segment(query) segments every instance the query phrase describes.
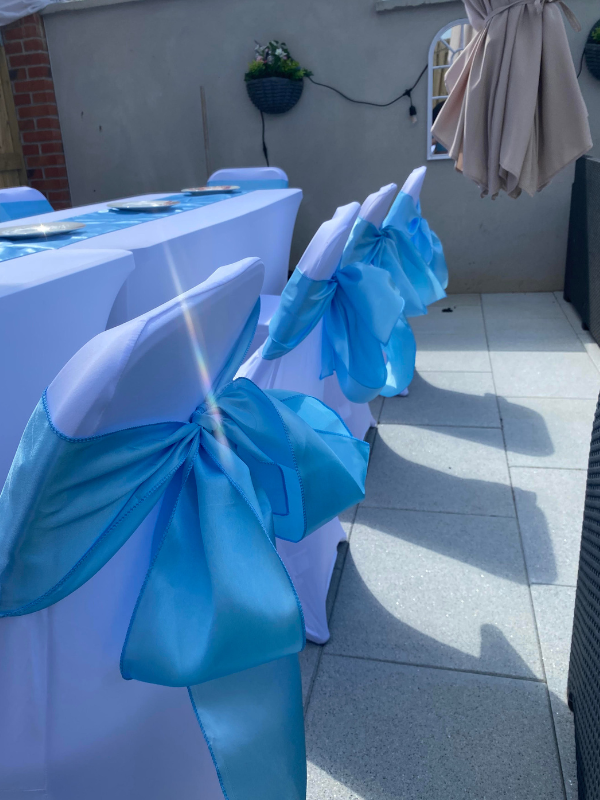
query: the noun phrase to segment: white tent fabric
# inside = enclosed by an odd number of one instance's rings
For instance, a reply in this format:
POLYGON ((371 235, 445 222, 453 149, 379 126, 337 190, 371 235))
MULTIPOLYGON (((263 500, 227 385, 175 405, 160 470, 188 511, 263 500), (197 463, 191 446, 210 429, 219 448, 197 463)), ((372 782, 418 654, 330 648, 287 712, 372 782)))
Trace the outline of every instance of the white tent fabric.
POLYGON ((52 3, 59 2, 73 2, 73 0, 0 0, 0 26, 7 25, 21 18, 37 12, 52 3))
MULTIPOLYGON (((212 760, 185 688, 166 687, 120 677, 119 658, 131 615, 151 558, 153 530, 160 502, 128 541, 94 577, 55 605, 30 615, 0 619, 0 796, 16 800, 41 796, 67 800, 130 800, 135 797, 147 800, 223 800, 223 796, 212 760)), ((213 376, 219 373, 259 296, 265 269, 259 259, 251 258, 217 270, 206 282, 145 315, 96 336, 75 355, 48 388, 47 400, 53 423, 69 436, 97 435, 132 426, 172 420, 185 421, 204 398, 213 376)))

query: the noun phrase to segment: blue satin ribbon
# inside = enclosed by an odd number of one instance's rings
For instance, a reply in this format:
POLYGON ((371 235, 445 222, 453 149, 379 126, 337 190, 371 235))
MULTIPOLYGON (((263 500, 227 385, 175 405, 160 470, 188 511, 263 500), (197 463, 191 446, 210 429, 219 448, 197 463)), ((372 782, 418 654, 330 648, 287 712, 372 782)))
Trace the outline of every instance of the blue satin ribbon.
POLYGON ((421 216, 420 207, 408 193, 399 192, 381 228, 382 234, 390 238, 394 243, 401 260, 403 269, 425 306, 445 297, 445 291, 448 281, 448 273, 442 247, 439 238, 432 233, 427 223, 421 216))
POLYGON ((341 265, 358 261, 381 267, 389 273, 405 301, 404 314, 408 317, 426 314, 428 305, 446 296, 444 290, 448 282, 448 273, 442 247, 439 239, 430 229, 426 221, 421 217, 420 210, 410 195, 400 192, 380 229, 362 218, 357 219, 345 249, 341 265))
POLYGON ((275 537, 297 542, 363 496, 369 446, 352 438, 336 414, 313 398, 285 391, 262 391, 247 379, 232 380, 253 336, 259 313, 259 303, 206 403, 197 409, 188 423, 170 422, 142 426, 86 438, 70 438, 53 427, 44 395, 28 423, 0 499, 0 617, 29 614, 54 604, 90 579, 124 544, 155 505, 162 499, 155 530, 152 560, 133 613, 121 657, 122 677, 169 686, 187 686, 227 800, 301 800, 305 797, 306 773, 301 683, 297 655, 305 643, 303 619, 297 595, 275 548, 275 537))
POLYGON ((58 235, 43 239, 35 238, 13 242, 0 239, 0 262, 48 250, 54 250, 101 235, 141 224, 152 222, 162 218, 183 213, 239 196, 252 190, 243 189, 238 192, 196 196, 178 194, 162 199, 176 200, 179 204, 166 210, 154 213, 122 211, 114 211, 106 209, 79 215, 60 221, 67 222, 82 222, 86 227, 72 233, 58 235))
POLYGON ((395 245, 371 223, 359 217, 353 228, 342 257, 342 266, 360 261, 385 269, 393 280, 397 281, 396 285, 405 302, 404 311, 398 319, 388 341, 383 348, 387 360, 386 369, 387 373, 386 382, 380 392, 381 395, 391 397, 399 394, 407 388, 413 379, 416 356, 416 344, 412 330, 406 320, 406 308, 423 313, 427 313, 419 297, 399 266, 399 259, 395 245))
POLYGON ((323 319, 321 379, 327 377, 335 372, 344 395, 352 402, 361 403, 374 399, 386 384, 387 370, 382 348, 387 344, 402 313, 404 304, 399 292, 385 272, 368 264, 353 263, 337 269, 331 280, 312 280, 296 269, 285 288, 278 308, 269 326, 269 336, 263 347, 262 357, 268 361, 277 358, 293 350, 314 328, 323 319))
POLYGON ((0 202, 0 221, 15 220, 53 212, 53 208, 47 200, 43 199, 41 200, 35 200, 7 202, 0 202))

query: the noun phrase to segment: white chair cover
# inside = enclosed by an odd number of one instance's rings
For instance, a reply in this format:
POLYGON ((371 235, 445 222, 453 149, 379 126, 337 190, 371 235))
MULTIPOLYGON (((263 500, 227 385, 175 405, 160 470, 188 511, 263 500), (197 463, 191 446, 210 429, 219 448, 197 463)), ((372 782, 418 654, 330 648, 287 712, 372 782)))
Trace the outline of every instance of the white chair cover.
MULTIPOLYGON (((149 565, 157 507, 107 565, 82 587, 50 608, 28 616, 0 619, 0 797, 21 800, 32 798, 32 792, 58 800, 169 800, 223 800, 215 769, 185 688, 178 689, 122 679, 118 661, 135 602, 149 565)), ((160 421, 186 421, 204 398, 212 376, 220 371, 256 302, 265 272, 259 259, 248 259, 216 271, 206 282, 153 311, 94 338, 75 355, 48 388, 48 404, 55 426, 70 436, 87 436, 160 421)))
POLYGON ((426 176, 427 168, 425 165, 412 171, 402 188, 401 191, 411 196, 416 205, 419 201, 420 195, 424 181, 426 176))
POLYGON ((0 221, 15 220, 45 213, 49 213, 53 211, 52 206, 44 195, 36 189, 26 186, 20 186, 0 189, 0 221))
MULTIPOLYGON (((342 394, 336 375, 320 380, 322 326, 320 322, 299 346, 283 357, 270 361, 262 360, 262 346, 243 365, 239 374, 249 378, 262 388, 283 388, 302 392, 318 398, 337 412, 355 437, 362 439, 371 425, 375 424, 368 405, 352 403, 342 394)), ((313 280, 326 280, 330 278, 339 264, 344 247, 360 208, 356 202, 338 209, 332 219, 323 223, 309 244, 297 266, 298 270, 313 280)), ((269 296, 264 305, 273 313, 278 303, 269 296)), ((260 323, 263 333, 268 326, 267 315, 262 314, 260 323)))
MULTIPOLYGON (((341 391, 336 374, 320 380, 322 324, 321 321, 303 342, 288 354, 272 361, 262 359, 262 345, 242 366, 238 375, 247 377, 264 389, 276 388, 297 391, 316 397, 335 410, 342 417, 354 436, 361 439, 374 422, 368 404, 354 404, 347 400, 341 391)), ((329 637, 326 613, 326 598, 337 555, 337 545, 346 539, 346 534, 337 518, 298 543, 293 543, 277 540, 277 549, 291 577, 301 602, 305 619, 307 638, 318 643, 324 643, 329 637)), ((298 270, 313 280, 328 280, 338 267, 344 247, 359 211, 359 203, 353 203, 338 209, 332 219, 323 223, 311 241, 297 266, 298 270)), ((276 303, 269 299, 268 305, 272 311, 276 303)))
POLYGON ((398 188, 394 182, 383 187, 376 192, 368 196, 362 205, 359 213, 359 217, 370 222, 379 230, 392 204, 398 188))
POLYGON ((44 390, 71 357, 90 339, 105 330, 110 312, 119 290, 134 267, 133 255, 125 251, 72 251, 60 250, 40 253, 5 262, 0 272, 0 370, 2 390, 0 394, 0 487, 4 483, 24 429, 44 390))
POLYGON ((209 181, 221 181, 224 183, 232 183, 236 181, 247 181, 288 180, 288 176, 282 169, 275 167, 253 167, 249 168, 229 168, 218 170, 209 177, 209 181))

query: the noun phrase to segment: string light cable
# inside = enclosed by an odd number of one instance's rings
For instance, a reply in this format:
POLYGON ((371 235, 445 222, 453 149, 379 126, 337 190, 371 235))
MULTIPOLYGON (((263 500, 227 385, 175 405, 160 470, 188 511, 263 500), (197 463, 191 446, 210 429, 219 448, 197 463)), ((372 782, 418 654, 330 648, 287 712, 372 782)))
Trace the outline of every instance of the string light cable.
MULTIPOLYGON (((410 103, 409 110, 409 115, 412 123, 416 125, 417 119, 417 111, 412 98, 412 93, 416 88, 427 71, 428 65, 425 66, 412 86, 405 90, 399 95, 388 102, 382 103, 364 100, 359 100, 351 97, 335 87, 325 83, 315 80, 311 75, 305 78, 315 85, 333 91, 344 99, 352 103, 374 107, 385 108, 391 106, 404 98, 408 98, 410 103)), ((263 114, 261 111, 262 131, 262 147, 267 165, 269 165, 268 151, 265 140, 265 123, 263 114)))
POLYGON ((333 91, 343 98, 352 103, 383 108, 391 106, 402 99, 406 97, 410 100, 409 114, 413 124, 417 122, 417 111, 412 99, 412 93, 415 89, 427 71, 429 65, 425 65, 414 84, 399 95, 386 103, 381 103, 370 101, 360 100, 350 97, 340 90, 330 85, 317 81, 310 75, 307 79, 313 84, 333 91))

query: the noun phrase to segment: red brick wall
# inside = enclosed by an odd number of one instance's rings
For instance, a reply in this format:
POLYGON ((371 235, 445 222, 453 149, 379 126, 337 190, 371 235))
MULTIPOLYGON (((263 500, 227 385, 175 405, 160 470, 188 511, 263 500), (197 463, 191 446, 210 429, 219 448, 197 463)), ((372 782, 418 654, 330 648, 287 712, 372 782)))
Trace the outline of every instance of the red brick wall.
POLYGON ((2 32, 12 86, 29 185, 43 193, 56 210, 71 207, 71 200, 60 126, 43 20, 37 13, 21 19, 3 28, 2 32))

